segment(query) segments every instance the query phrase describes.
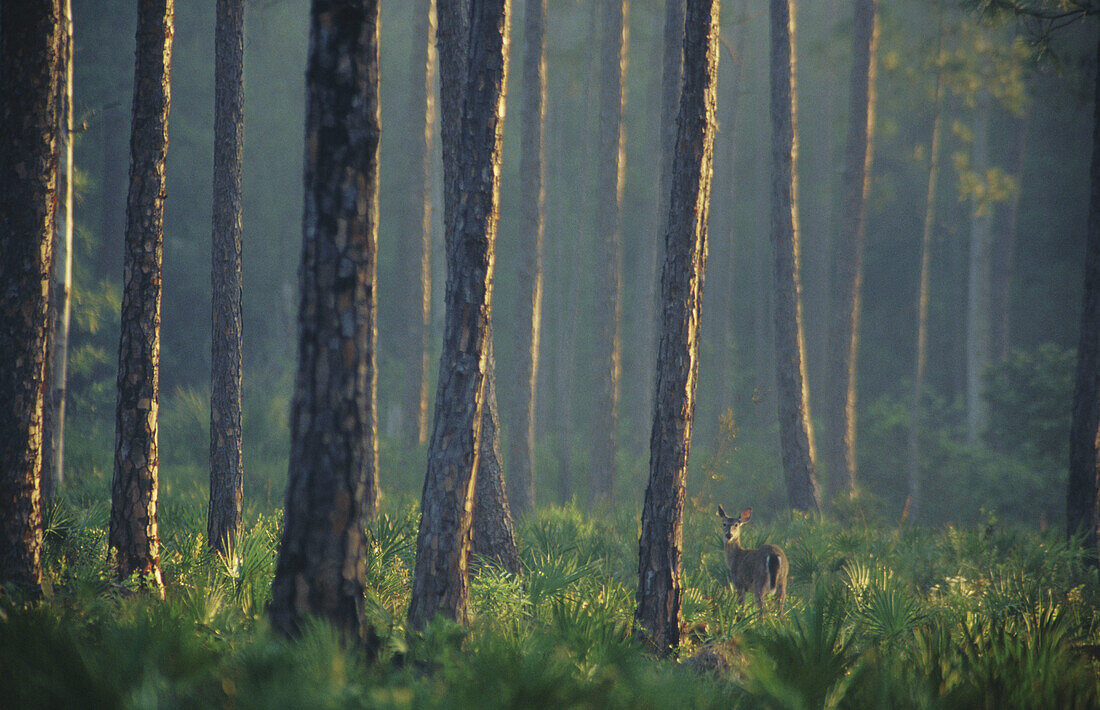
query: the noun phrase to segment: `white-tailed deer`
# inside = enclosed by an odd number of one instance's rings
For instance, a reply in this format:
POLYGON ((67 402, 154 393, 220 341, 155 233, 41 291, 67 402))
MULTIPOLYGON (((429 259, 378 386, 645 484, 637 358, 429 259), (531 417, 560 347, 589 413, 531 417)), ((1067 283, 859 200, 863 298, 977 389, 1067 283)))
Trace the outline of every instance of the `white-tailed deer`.
POLYGON ((786 589, 789 565, 785 553, 777 545, 765 544, 755 549, 744 549, 740 543, 741 528, 751 517, 752 508, 745 509, 737 518, 728 516, 720 504, 716 511, 722 523, 725 541, 724 548, 732 582, 740 600, 743 604, 745 592, 752 590, 759 611, 763 612, 763 596, 770 592, 775 594, 780 612, 782 612, 786 589))

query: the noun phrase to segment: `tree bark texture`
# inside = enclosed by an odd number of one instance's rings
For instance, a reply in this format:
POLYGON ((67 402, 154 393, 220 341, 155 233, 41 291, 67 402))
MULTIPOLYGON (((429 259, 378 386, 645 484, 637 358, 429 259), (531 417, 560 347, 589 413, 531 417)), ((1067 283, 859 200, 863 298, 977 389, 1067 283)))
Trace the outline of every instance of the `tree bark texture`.
POLYGON ((936 192, 938 188, 943 119, 944 82, 943 69, 937 72, 934 120, 929 153, 930 157, 926 202, 922 233, 917 308, 917 327, 916 352, 907 437, 907 450, 908 492, 907 515, 909 520, 917 520, 921 512, 922 501, 921 478, 921 429, 928 347, 928 328, 931 281, 931 266, 932 244, 936 215, 936 192))
POLYGON ((363 620, 366 562, 365 521, 377 504, 377 415, 375 407, 376 267, 378 226, 379 70, 379 0, 313 0, 307 78, 305 189, 299 328, 299 361, 291 417, 291 445, 284 528, 269 609, 273 627, 285 635, 295 634, 306 614, 324 617, 349 638, 371 644, 373 636, 363 620))
POLYGON ((596 188, 597 200, 597 234, 602 246, 596 299, 595 360, 597 382, 594 410, 591 493, 596 500, 613 502, 615 497, 618 412, 620 396, 622 288, 622 205, 625 164, 623 111, 625 100, 625 80, 627 56, 626 20, 628 0, 608 0, 602 4, 600 55, 601 76, 596 188))
POLYGON ((60 4, 61 18, 59 85, 58 91, 59 159, 58 192, 53 243, 47 338, 47 387, 43 403, 43 435, 41 487, 43 504, 47 504, 54 498, 64 481, 64 434, 69 336, 71 317, 71 303, 73 226, 73 29, 71 0, 62 0, 60 4))
MULTIPOLYGON (((477 468, 491 324, 490 317, 498 211, 508 50, 509 0, 488 0, 471 6, 467 71, 457 146, 452 144, 455 209, 454 220, 446 213, 447 273, 445 326, 433 430, 430 440, 417 541, 417 555, 408 618, 412 629, 421 629, 438 614, 465 623, 468 619, 468 561, 471 544, 473 493, 477 468)), ((443 27, 452 10, 447 1, 440 4, 440 37, 451 37, 454 26, 443 27)), ((441 67, 444 92, 453 76, 447 76, 441 46, 441 67)))
MULTIPOLYGON (((1095 77, 1094 118, 1090 175, 1090 197, 1081 324, 1070 436, 1070 455, 1067 494, 1067 532, 1068 536, 1083 535, 1085 545, 1095 554, 1098 544, 1098 529, 1100 525, 1100 423, 1100 68, 1095 77)), ((1100 42, 1098 42, 1097 58, 1100 63, 1100 42)))
POLYGON ((851 68, 849 118, 842 182, 842 207, 840 231, 834 250, 835 268, 832 286, 832 325, 829 341, 829 367, 825 407, 826 433, 825 458, 833 495, 853 496, 856 490, 857 363, 862 296, 863 262, 867 198, 873 157, 876 68, 875 59, 878 31, 877 0, 854 0, 853 29, 853 59, 851 68))
POLYGON ((523 241, 519 283, 517 360, 512 427, 509 443, 509 500, 517 517, 535 508, 535 418, 542 312, 544 214, 545 210, 545 157, 544 152, 546 85, 545 30, 548 0, 527 0, 524 31, 523 85, 524 89, 521 118, 520 213, 519 238, 523 241))
POLYGON ((143 585, 161 586, 157 524, 159 370, 165 186, 165 162, 168 144, 168 118, 170 106, 170 72, 175 0, 141 0, 138 5, 137 44, 132 114, 129 191, 127 201, 116 414, 116 439, 109 544, 116 552, 117 577, 121 580, 138 573, 143 585))
POLYGON ((795 28, 794 7, 791 0, 770 0, 771 39, 771 106, 773 174, 771 236, 774 257, 776 365, 781 454, 790 505, 794 509, 806 511, 820 509, 820 495, 816 472, 816 457, 809 411, 801 301, 799 232, 797 213, 797 130, 795 91, 795 28))
POLYGON ((394 341, 405 374, 401 399, 402 436, 420 445, 427 441, 428 426, 432 277, 431 267, 432 245, 432 181, 431 164, 435 114, 434 88, 436 68, 435 36, 436 32, 436 0, 416 0, 413 11, 413 43, 409 66, 409 116, 412 124, 402 131, 409 169, 404 172, 407 206, 402 216, 402 231, 409 246, 401 250, 401 281, 398 302, 402 330, 394 341))
POLYGON ((660 656, 667 655, 680 642, 681 596, 682 517, 695 404, 704 277, 716 117, 716 89, 719 54, 719 0, 688 0, 685 19, 684 68, 662 280, 662 324, 657 364, 655 406, 650 446, 650 474, 644 504, 639 545, 639 582, 634 626, 660 656))
POLYGON ((242 521, 243 485, 242 436, 242 168, 244 119, 243 112, 243 38, 244 0, 218 0, 216 7, 215 52, 215 100, 212 256, 212 347, 210 445, 210 495, 208 515, 208 542, 211 548, 224 553, 233 549, 242 521))
MULTIPOLYGON (((971 226, 968 277, 966 332, 966 418, 968 441, 976 444, 984 434, 988 423, 988 407, 983 396, 984 374, 991 363, 993 248, 993 236, 992 205, 974 201, 971 210, 971 226)), ((974 121, 971 167, 973 171, 983 178, 987 172, 989 155, 989 128, 992 98, 985 93, 979 98, 974 121)))
POLYGON ((0 373, 0 584, 10 584, 34 596, 40 593, 42 532, 40 489, 43 396, 46 359, 47 300, 57 191, 59 54, 61 17, 57 0, 30 0, 2 3, 3 21, 0 25, 0 127, 0 277, 0 351, 6 354, 0 373))
POLYGON ((472 554, 486 559, 514 574, 519 574, 521 570, 508 496, 505 490, 499 431, 495 430, 499 421, 495 371, 495 357, 491 334, 488 343, 487 369, 483 397, 483 414, 479 441, 478 470, 476 475, 472 521, 472 554))

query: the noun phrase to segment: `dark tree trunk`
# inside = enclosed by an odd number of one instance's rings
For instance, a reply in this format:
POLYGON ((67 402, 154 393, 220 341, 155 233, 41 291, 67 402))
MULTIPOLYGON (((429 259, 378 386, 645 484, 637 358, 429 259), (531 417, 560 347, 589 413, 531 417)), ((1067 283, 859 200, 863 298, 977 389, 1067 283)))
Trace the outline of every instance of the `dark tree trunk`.
POLYGON ((215 39, 215 119, 212 257, 212 353, 210 443, 210 496, 208 518, 208 542, 212 549, 223 553, 233 550, 242 521, 243 481, 241 414, 242 396, 242 276, 241 272, 243 115, 243 36, 244 0, 218 0, 215 39))
POLYGON ((6 354, 0 372, 0 584, 10 584, 32 595, 40 594, 42 529, 40 491, 43 392, 46 362, 47 294, 51 261, 58 164, 58 93, 61 14, 57 0, 5 0, 0 7, 0 74, 5 78, 0 84, 0 254, 0 351, 6 354))
POLYGON ((46 505, 53 500, 64 481, 64 433, 71 303, 73 224, 73 36, 71 0, 61 0, 61 33, 58 102, 59 158, 58 195, 53 243, 47 338, 46 391, 43 402, 42 501, 46 505))
POLYGON ((409 169, 404 171, 404 188, 407 198, 402 217, 402 230, 407 246, 401 250, 399 292, 395 304, 400 310, 400 332, 394 344, 405 374, 401 399, 401 435, 411 442, 422 444, 427 441, 428 421, 432 278, 432 180, 431 161, 434 138, 434 87, 436 68, 436 54, 434 50, 436 19, 436 0, 416 0, 413 10, 413 45, 410 59, 408 84, 410 88, 408 113, 411 123, 402 133, 409 169))
POLYGON ((161 587, 157 528, 158 434, 161 277, 164 229, 165 163, 168 144, 168 119, 170 104, 170 70, 175 0, 140 0, 138 7, 137 41, 130 152, 130 175, 127 208, 117 396, 115 457, 109 537, 110 546, 116 551, 117 576, 121 580, 138 573, 141 586, 161 587))
POLYGON ((851 69, 849 119, 842 183, 842 208, 840 233, 834 249, 835 269, 832 287, 832 325, 829 341, 829 368, 825 410, 827 440, 825 447, 826 465, 834 497, 842 495, 851 497, 856 491, 856 434, 857 360, 861 309, 866 207, 873 153, 877 31, 877 0, 855 0, 853 20, 853 60, 851 69))
POLYGON ((626 48, 626 19, 627 5, 625 0, 606 0, 602 5, 600 55, 601 66, 599 132, 597 155, 597 234, 602 246, 598 270, 596 307, 595 362, 597 382, 594 406, 591 492, 594 499, 612 503, 615 499, 617 436, 621 366, 622 262, 621 212, 624 180, 624 135, 623 112, 625 100, 626 48))
POLYGON ((542 263, 545 201, 545 170, 544 149, 546 85, 545 66, 545 29, 548 0, 528 0, 526 5, 523 73, 524 91, 521 121, 520 195, 521 221, 519 229, 523 252, 519 282, 522 292, 518 304, 518 344, 512 434, 509 441, 509 500, 517 517, 535 508, 535 419, 541 325, 543 272, 542 263))
POLYGON ((686 477, 695 405, 703 284, 705 268, 715 126, 717 68, 719 56, 719 0, 688 0, 685 20, 684 67, 662 282, 662 325, 657 364, 655 407, 650 447, 650 474, 644 504, 639 545, 639 580, 635 626, 659 656, 665 656, 680 643, 682 524, 686 477))
POLYGON ((375 334, 380 122, 379 98, 379 0, 313 0, 307 78, 306 156, 298 368, 291 420, 291 445, 284 528, 269 610, 274 629, 291 636, 308 614, 326 618, 346 636, 372 646, 373 634, 363 619, 366 561, 365 520, 373 511, 378 498, 375 334))
POLYGON ((507 494, 504 487, 503 465, 500 448, 500 436, 496 429, 499 420, 495 378, 495 358, 491 335, 488 348, 482 422, 479 441, 478 469, 476 477, 474 498, 472 544, 471 551, 474 555, 485 558, 514 574, 520 574, 521 568, 507 494))
POLYGON ((771 0, 771 108, 773 179, 772 202, 772 242, 774 255, 776 366, 781 452, 790 506, 798 510, 819 510, 820 501, 807 390, 800 279, 800 254, 797 212, 797 131, 795 92, 794 9, 791 0, 771 0))
POLYGON ((1096 51, 1098 64, 1095 77, 1094 118, 1090 175, 1090 199, 1085 267, 1084 292, 1070 438, 1070 456, 1067 495, 1067 532, 1068 536, 1083 535, 1086 546, 1096 555, 1100 509, 1098 442, 1100 438, 1100 41, 1096 51))
MULTIPOLYGON (((470 18, 468 71, 462 95, 460 129, 449 136, 460 140, 448 146, 448 100, 444 98, 444 155, 455 161, 450 171, 444 169, 445 183, 451 182, 454 216, 445 213, 448 272, 444 340, 417 541, 417 557, 408 616, 410 628, 421 629, 438 614, 464 623, 468 617, 468 561, 471 543, 474 478, 477 469, 488 352, 495 241, 498 219, 500 164, 503 136, 504 93, 507 67, 508 0, 488 0, 474 5, 470 18)), ((456 27, 450 23, 455 9, 447 2, 440 4, 440 41, 453 40, 456 27)), ((441 47, 441 76, 444 96, 456 79, 441 47)))

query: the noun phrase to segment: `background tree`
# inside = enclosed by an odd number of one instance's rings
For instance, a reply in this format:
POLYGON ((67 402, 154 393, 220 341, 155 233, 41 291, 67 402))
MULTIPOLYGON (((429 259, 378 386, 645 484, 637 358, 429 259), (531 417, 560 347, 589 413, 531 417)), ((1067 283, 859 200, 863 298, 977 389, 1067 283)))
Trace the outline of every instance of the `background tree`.
MULTIPOLYGON (((500 165, 503 139, 504 97, 508 59, 509 0, 496 0, 471 5, 466 81, 461 100, 461 121, 451 174, 445 169, 445 190, 450 179, 456 204, 455 220, 445 215, 448 270, 444 341, 417 540, 417 555, 408 617, 411 628, 422 628, 439 613, 464 623, 467 619, 468 575, 474 480, 477 470, 489 343, 495 237, 498 221, 500 165)), ((461 8, 440 4, 439 42, 454 38, 456 13, 461 23, 461 8)), ((440 46, 442 94, 454 89, 453 56, 440 46)), ((448 109, 455 107, 452 100, 443 98, 443 134, 445 157, 448 150, 448 109)))
POLYGON ((695 406, 703 284, 705 270, 716 113, 716 90, 719 53, 719 0, 688 0, 685 20, 684 67, 662 282, 662 323, 656 382, 656 401, 650 448, 650 479, 646 491, 639 548, 639 582, 634 626, 661 656, 668 654, 680 641, 682 518, 695 406))
POLYGON ((797 186, 797 135, 795 73, 795 34, 794 7, 790 0, 770 0, 771 58, 772 182, 772 243, 774 252, 776 357, 781 452, 789 504, 796 510, 817 510, 820 506, 820 494, 816 473, 816 462, 806 383, 805 352, 802 322, 797 186))
POLYGON ((140 0, 138 8, 130 154, 130 176, 127 203, 123 287, 117 385, 115 459, 108 544, 116 551, 117 577, 124 580, 137 572, 143 586, 161 587, 157 517, 158 471, 158 432, 162 266, 164 228, 165 176, 170 100, 170 72, 173 32, 174 0, 140 0))
POLYGON ((365 521, 377 503, 377 415, 374 406, 375 377, 374 353, 380 121, 379 104, 379 2, 375 1, 315 0, 311 5, 306 134, 310 151, 306 165, 301 280, 299 364, 291 423, 291 450, 283 532, 269 610, 273 626, 283 634, 295 634, 305 615, 325 617, 347 637, 369 643, 373 637, 363 617, 366 558, 365 521))
POLYGON ((57 0, 0 3, 0 105, 0 249, 4 255, 0 263, 0 352, 6 353, 6 365, 0 369, 0 502, 0 584, 11 584, 31 594, 40 593, 42 532, 40 490, 43 392, 46 357, 47 298, 53 237, 58 163, 58 88, 60 83, 61 15, 57 0))
POLYGON ((219 0, 216 5, 214 147, 212 258, 212 353, 210 439, 210 499, 208 521, 208 542, 213 549, 224 553, 232 549, 242 522, 243 476, 241 415, 242 397, 242 277, 241 268, 242 212, 243 100, 244 0, 219 0))
POLYGON ((626 0, 612 0, 602 4, 600 54, 599 138, 596 157, 597 235, 603 247, 599 257, 602 272, 597 282, 595 367, 599 377, 593 406, 598 415, 593 419, 592 460, 592 492, 595 499, 614 501, 617 471, 617 434, 620 392, 622 293, 622 206, 625 164, 623 120, 627 55, 626 17, 628 4, 626 0))
POLYGON ((861 310, 866 211, 873 151, 877 34, 877 0, 855 0, 853 18, 853 56, 851 72, 849 121, 842 182, 842 211, 839 237, 834 247, 835 269, 832 294, 832 328, 829 340, 829 383, 826 393, 825 413, 827 441, 825 446, 826 464, 834 494, 854 495, 856 490, 856 429, 857 361, 861 310))

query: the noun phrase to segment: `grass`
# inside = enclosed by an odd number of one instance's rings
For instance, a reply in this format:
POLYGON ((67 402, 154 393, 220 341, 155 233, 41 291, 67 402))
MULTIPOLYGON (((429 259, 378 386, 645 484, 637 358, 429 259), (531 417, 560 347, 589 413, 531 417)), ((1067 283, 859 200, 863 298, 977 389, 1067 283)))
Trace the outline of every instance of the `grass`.
POLYGON ((484 563, 471 583, 473 622, 468 629, 439 621, 420 634, 406 634, 404 619, 411 582, 417 515, 415 504, 393 500, 369 523, 368 614, 383 643, 379 659, 370 664, 321 622, 310 623, 301 638, 289 643, 271 633, 265 618, 281 520, 277 511, 253 512, 236 550, 222 558, 205 552, 203 504, 178 500, 163 510, 164 601, 134 593, 113 583, 106 553, 107 506, 75 499, 46 510, 44 562, 48 598, 32 603, 5 596, 0 603, 0 698, 11 708, 91 707, 545 708, 858 708, 865 707, 972 708, 1097 707, 1100 580, 1079 549, 1052 535, 987 521, 974 529, 905 527, 788 514, 746 530, 749 544, 771 541, 785 548, 792 564, 788 612, 757 617, 753 604, 739 605, 728 583, 716 524, 709 506, 688 506, 684 535, 684 620, 693 630, 676 659, 660 661, 648 656, 632 636, 638 522, 630 510, 589 516, 572 507, 542 509, 516 527, 526 573, 518 577, 484 563), (698 659, 719 657, 726 662, 708 666, 698 659))

